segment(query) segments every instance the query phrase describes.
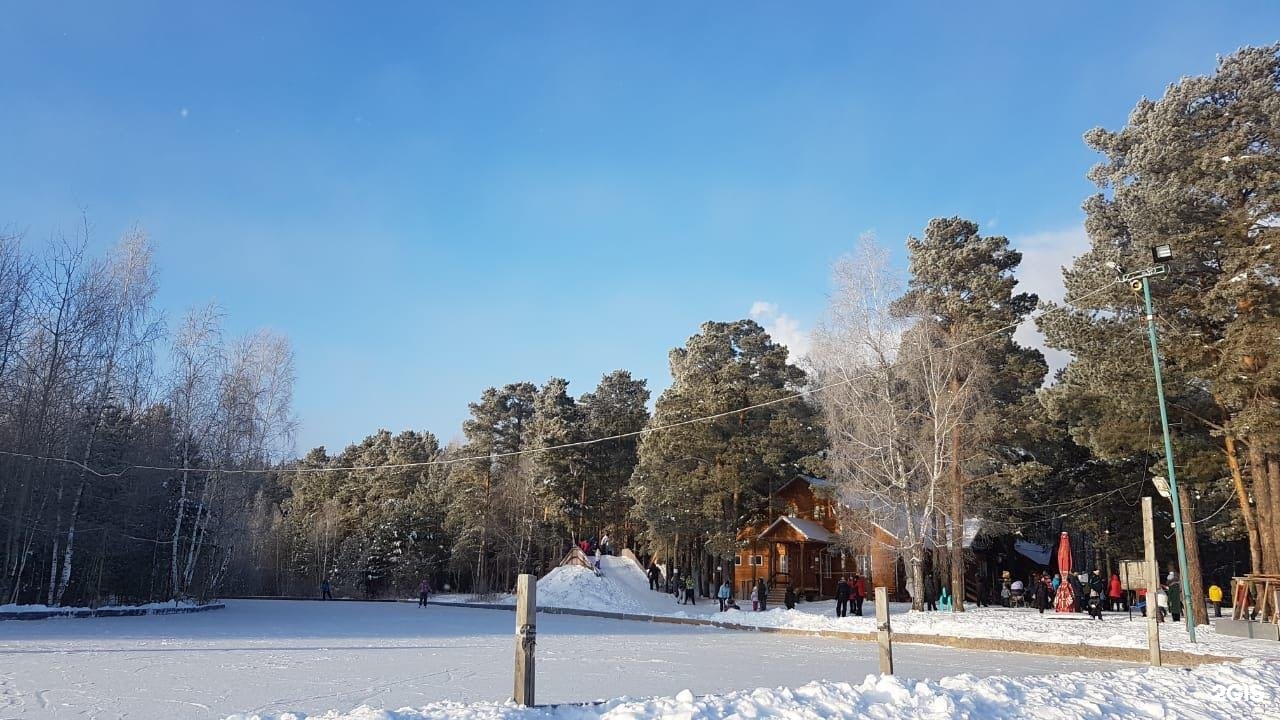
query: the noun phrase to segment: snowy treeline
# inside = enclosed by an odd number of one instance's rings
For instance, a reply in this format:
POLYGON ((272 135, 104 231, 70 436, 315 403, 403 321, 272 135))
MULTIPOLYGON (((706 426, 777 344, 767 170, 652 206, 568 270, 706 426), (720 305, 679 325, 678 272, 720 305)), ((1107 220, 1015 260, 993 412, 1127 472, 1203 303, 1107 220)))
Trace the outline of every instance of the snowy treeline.
POLYGON ((292 355, 286 339, 261 331, 230 342, 221 337, 219 312, 213 306, 192 311, 170 334, 155 307, 156 280, 150 243, 142 232, 130 232, 102 258, 89 255, 87 226, 75 236, 39 244, 12 237, 0 238, 0 451, 0 601, 61 605, 201 597, 217 588, 230 569, 249 503, 261 481, 251 476, 226 477, 226 471, 272 462, 284 446, 291 427, 292 355), (193 468, 177 472, 140 469, 134 466, 193 468), (166 368, 158 370, 157 355, 167 352, 166 368))

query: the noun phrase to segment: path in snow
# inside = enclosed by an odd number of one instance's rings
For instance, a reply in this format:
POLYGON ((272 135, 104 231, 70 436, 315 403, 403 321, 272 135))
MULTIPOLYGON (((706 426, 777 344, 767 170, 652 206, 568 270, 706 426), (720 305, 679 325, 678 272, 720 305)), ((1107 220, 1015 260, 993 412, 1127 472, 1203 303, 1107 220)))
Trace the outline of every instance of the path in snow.
MULTIPOLYGON (((316 713, 333 708, 417 706, 440 700, 497 701, 510 696, 514 615, 508 612, 432 606, 423 610, 409 603, 228 601, 226 610, 192 615, 0 623, 0 719, 68 717, 96 709, 98 718, 220 718, 238 712, 279 713, 288 710, 316 713)), ((860 682, 877 668, 874 644, 747 633, 705 628, 544 614, 538 619, 538 701, 567 702, 622 696, 673 695, 686 688, 698 694, 783 685, 794 686, 821 679, 860 682)), ((936 678, 961 673, 1017 675, 1116 668, 1119 664, 902 645, 894 650, 900 676, 936 678)))

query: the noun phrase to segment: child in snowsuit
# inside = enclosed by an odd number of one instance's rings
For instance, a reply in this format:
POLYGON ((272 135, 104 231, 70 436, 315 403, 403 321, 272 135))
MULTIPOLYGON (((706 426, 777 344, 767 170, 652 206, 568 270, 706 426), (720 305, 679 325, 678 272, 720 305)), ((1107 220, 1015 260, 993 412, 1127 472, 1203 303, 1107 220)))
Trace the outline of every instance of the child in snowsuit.
POLYGON ((1087 609, 1090 616, 1102 621, 1103 601, 1097 590, 1091 590, 1087 603, 1087 609))

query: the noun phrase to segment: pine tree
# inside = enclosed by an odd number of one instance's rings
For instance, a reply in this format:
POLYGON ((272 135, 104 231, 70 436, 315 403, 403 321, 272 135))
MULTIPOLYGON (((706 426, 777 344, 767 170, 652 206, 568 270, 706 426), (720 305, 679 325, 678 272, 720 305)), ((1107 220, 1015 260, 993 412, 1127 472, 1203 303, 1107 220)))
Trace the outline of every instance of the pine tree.
POLYGON ((922 238, 909 237, 907 244, 910 262, 909 288, 896 307, 901 314, 926 318, 937 325, 950 347, 964 346, 956 351, 963 360, 950 380, 953 392, 958 392, 973 373, 982 377, 984 390, 972 416, 957 426, 952 436, 950 501, 947 513, 950 521, 950 572, 955 611, 963 611, 965 598, 963 532, 966 503, 966 487, 974 478, 995 474, 1010 458, 999 450, 1010 418, 1018 414, 1025 401, 1042 382, 1047 368, 1039 351, 1019 346, 1013 339, 1014 327, 1028 316, 1038 300, 1034 294, 1014 292, 1017 282, 1013 273, 1021 261, 1021 253, 1010 248, 1006 237, 980 235, 976 223, 956 217, 932 219, 922 238))
POLYGON ((1280 230, 1275 222, 1280 199, 1280 44, 1262 48, 1246 48, 1221 60, 1213 76, 1185 78, 1169 87, 1162 99, 1140 101, 1120 131, 1092 130, 1085 141, 1105 156, 1089 175, 1104 191, 1085 201, 1091 248, 1065 272, 1071 315, 1044 318, 1042 325, 1052 345, 1071 351, 1077 359, 1063 377, 1069 386, 1097 401, 1110 426, 1105 434, 1092 437, 1090 446, 1138 447, 1156 411, 1141 299, 1120 285, 1100 294, 1091 292, 1114 278, 1114 269, 1135 270, 1151 265, 1150 246, 1168 243, 1175 253, 1167 273, 1150 281, 1160 327, 1166 386, 1174 419, 1184 431, 1210 431, 1222 445, 1218 473, 1230 475, 1256 571, 1280 572, 1280 365, 1271 357, 1280 328, 1280 230))
POLYGON ((803 370, 787 362, 787 348, 774 342, 754 320, 708 322, 683 346, 669 353, 673 384, 659 397, 650 426, 668 428, 643 436, 630 493, 635 502, 633 516, 644 524, 651 548, 678 547, 684 559, 700 576, 713 559, 724 559, 736 550, 736 534, 741 527, 764 513, 769 495, 822 448, 823 436, 812 407, 802 400, 789 400, 726 415, 709 421, 675 425, 683 421, 774 401, 801 390, 807 378, 803 370))
POLYGON ((643 429, 649 418, 647 403, 650 396, 646 381, 634 379, 627 370, 616 370, 603 376, 594 391, 583 395, 578 402, 585 413, 586 435, 590 438, 619 438, 586 446, 585 458, 587 470, 580 491, 580 506, 590 525, 608 530, 623 543, 622 548, 634 543, 634 532, 629 529, 627 522, 629 504, 626 489, 638 462, 639 437, 631 434, 643 429))

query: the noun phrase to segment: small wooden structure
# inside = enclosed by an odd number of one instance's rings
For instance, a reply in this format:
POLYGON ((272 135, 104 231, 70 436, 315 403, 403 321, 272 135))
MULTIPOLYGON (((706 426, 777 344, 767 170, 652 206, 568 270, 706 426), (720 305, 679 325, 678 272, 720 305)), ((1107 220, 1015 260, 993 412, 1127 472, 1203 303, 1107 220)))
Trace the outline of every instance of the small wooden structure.
POLYGON ((1232 620, 1249 620, 1280 625, 1280 575, 1262 574, 1253 574, 1245 576, 1232 578, 1232 620))

